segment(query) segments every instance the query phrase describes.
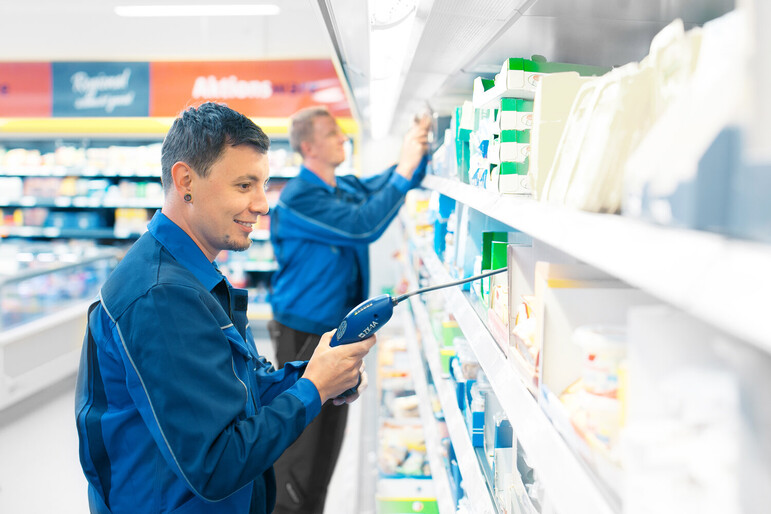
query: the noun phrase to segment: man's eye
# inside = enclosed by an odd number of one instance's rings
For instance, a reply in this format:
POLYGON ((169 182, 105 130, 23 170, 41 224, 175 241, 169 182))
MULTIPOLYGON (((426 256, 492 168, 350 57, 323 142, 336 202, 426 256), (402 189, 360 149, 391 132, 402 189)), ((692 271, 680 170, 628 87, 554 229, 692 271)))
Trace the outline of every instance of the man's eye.
POLYGON ((263 185, 263 189, 264 191, 268 191, 270 187, 271 183, 270 180, 267 180, 263 185))
POLYGON ((248 183, 241 183, 243 184, 239 184, 238 187, 243 190, 247 190, 250 188, 250 184, 248 183))

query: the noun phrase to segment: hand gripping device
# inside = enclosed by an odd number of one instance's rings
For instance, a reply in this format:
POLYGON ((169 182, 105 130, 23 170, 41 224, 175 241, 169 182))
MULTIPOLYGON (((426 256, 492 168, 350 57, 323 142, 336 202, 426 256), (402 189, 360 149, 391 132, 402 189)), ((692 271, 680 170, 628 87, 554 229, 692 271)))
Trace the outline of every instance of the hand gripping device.
MULTIPOLYGON (((422 288, 399 296, 395 298, 385 294, 368 299, 352 309, 341 322, 330 344, 333 347, 360 341, 365 339, 372 335, 388 322, 392 316, 394 306, 409 297, 427 292, 454 286, 481 279, 496 274, 505 272, 508 268, 502 268, 463 279, 439 285, 422 288)), ((355 393, 358 387, 358 383, 357 386, 344 392, 341 396, 349 396, 355 393)))

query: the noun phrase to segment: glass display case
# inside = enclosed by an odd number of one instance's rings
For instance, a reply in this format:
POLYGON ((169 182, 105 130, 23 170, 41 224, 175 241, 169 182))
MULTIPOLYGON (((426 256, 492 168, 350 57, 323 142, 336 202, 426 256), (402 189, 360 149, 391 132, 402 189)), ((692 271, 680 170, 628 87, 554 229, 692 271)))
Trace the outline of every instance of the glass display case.
POLYGON ((85 327, 88 303, 95 298, 102 284, 117 263, 121 250, 117 248, 83 244, 14 242, 2 241, 0 245, 0 410, 76 372, 85 327))
POLYGON ((16 260, 10 264, 5 263, 0 270, 0 330, 4 331, 35 320, 75 304, 93 298, 115 264, 117 252, 113 249, 93 247, 87 251, 70 249, 59 251, 46 245, 37 245, 30 248, 29 245, 9 245, 17 248, 21 246, 23 250, 16 252, 16 260), (10 275, 2 273, 14 267, 18 270, 10 275))

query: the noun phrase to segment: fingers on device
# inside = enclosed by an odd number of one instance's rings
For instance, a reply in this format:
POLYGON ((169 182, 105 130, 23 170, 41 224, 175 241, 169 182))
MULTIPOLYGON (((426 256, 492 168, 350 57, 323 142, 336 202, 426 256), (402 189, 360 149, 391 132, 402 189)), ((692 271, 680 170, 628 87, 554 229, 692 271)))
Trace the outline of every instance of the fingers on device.
MULTIPOLYGON (((481 279, 496 274, 507 271, 506 267, 456 281, 419 289, 394 298, 386 294, 380 295, 366 300, 351 310, 341 322, 330 344, 332 347, 361 341, 371 336, 391 319, 394 306, 409 297, 431 291, 454 286, 481 279)), ((357 386, 344 392, 341 396, 345 397, 356 393, 359 383, 357 386)))

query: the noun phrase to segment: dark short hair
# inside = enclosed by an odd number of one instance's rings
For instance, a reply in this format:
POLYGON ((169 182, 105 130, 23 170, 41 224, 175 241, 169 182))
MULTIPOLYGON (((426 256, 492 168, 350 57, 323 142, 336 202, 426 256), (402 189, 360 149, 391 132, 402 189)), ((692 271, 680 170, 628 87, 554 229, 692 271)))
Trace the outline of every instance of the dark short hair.
POLYGON ((270 145, 270 140, 258 125, 245 116, 222 104, 208 102, 196 107, 189 107, 174 121, 163 142, 161 151, 162 181, 164 190, 168 191, 172 183, 171 169, 176 162, 186 162, 200 177, 205 177, 209 174, 211 167, 221 156, 226 146, 252 145, 260 154, 266 154, 270 145))

